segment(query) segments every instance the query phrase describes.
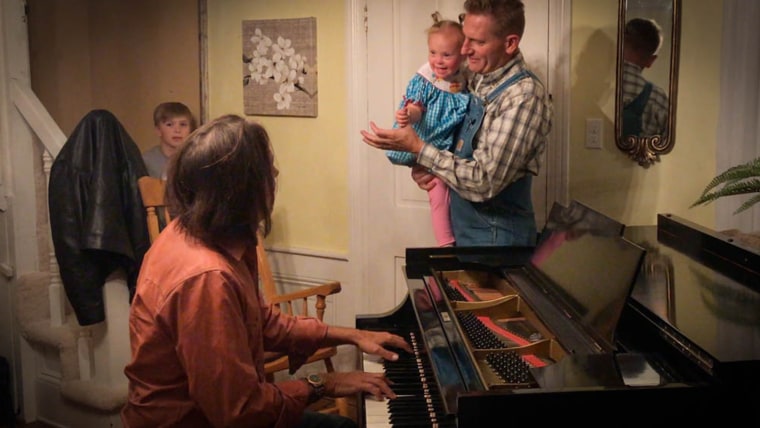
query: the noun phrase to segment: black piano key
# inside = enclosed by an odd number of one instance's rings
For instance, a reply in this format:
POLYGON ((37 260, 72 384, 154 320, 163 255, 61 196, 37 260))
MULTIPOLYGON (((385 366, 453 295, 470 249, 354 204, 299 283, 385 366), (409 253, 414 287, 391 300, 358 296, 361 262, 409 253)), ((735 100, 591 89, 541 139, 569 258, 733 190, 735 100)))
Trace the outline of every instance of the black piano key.
POLYGON ((440 408, 441 402, 435 402, 428 400, 422 399, 422 400, 398 402, 389 403, 388 406, 396 409, 413 408, 421 408, 419 407, 428 408, 433 408, 437 406, 440 408))
POLYGON ((416 406, 392 407, 389 408, 389 412, 391 416, 390 420, 401 420, 410 418, 418 420, 426 415, 433 419, 438 419, 437 415, 440 409, 425 406, 420 404, 416 406))
POLYGON ((392 426, 402 428, 400 427, 409 428, 426 428, 440 426, 433 422, 422 422, 418 419, 419 420, 402 421, 398 421, 392 422, 392 426))
POLYGON ((443 428, 456 427, 455 417, 445 414, 443 399, 437 387, 434 374, 423 345, 417 342, 413 332, 405 336, 414 349, 414 353, 399 352, 399 359, 395 361, 382 361, 384 375, 392 382, 391 387, 398 397, 394 399, 389 399, 386 404, 388 411, 390 424, 394 427, 412 428, 417 427, 439 427, 443 428))

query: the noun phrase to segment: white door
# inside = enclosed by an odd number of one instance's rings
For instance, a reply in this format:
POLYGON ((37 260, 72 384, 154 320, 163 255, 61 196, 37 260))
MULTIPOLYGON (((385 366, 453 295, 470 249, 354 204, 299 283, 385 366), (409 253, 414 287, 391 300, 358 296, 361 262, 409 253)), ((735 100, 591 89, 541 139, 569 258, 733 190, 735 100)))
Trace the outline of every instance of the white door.
MULTIPOLYGON (((405 248, 410 247, 432 247, 437 245, 432 232, 427 194, 412 181, 409 167, 391 165, 381 150, 374 150, 367 161, 367 215, 365 240, 366 252, 369 256, 366 288, 371 295, 370 308, 372 313, 384 312, 393 308, 402 301, 408 291, 401 268, 404 264, 405 248)), ((427 60, 427 39, 424 30, 432 24, 431 14, 438 10, 444 18, 456 20, 462 9, 463 0, 367 0, 366 22, 367 36, 368 119, 383 127, 393 126, 393 116, 408 81, 423 62, 427 60)), ((548 0, 524 0, 526 5, 526 30, 520 47, 528 63, 545 83, 548 75, 548 0)), ((543 224, 547 206, 546 167, 539 177, 534 178, 533 195, 539 228, 543 224)))

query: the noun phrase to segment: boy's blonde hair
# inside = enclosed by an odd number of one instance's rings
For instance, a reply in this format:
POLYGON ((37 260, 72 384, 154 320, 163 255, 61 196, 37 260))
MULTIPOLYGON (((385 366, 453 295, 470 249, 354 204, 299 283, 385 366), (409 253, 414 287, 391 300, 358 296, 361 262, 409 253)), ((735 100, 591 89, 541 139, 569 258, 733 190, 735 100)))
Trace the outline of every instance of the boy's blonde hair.
POLYGON ((161 123, 169 119, 177 117, 187 117, 190 121, 191 132, 197 128, 197 123, 195 118, 190 109, 185 104, 178 102, 165 102, 158 105, 154 110, 153 117, 155 126, 157 126, 161 123))

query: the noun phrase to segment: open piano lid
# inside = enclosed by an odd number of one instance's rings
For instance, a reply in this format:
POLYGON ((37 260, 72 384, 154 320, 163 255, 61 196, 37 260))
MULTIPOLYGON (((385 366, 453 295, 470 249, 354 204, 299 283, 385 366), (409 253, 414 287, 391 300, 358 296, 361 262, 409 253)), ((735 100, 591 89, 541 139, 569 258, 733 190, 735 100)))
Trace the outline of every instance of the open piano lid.
POLYGON ((624 229, 622 224, 574 200, 569 206, 565 207, 555 204, 526 270, 531 273, 532 281, 541 287, 546 294, 551 296, 568 317, 577 323, 596 340, 602 342, 607 351, 615 350, 615 330, 627 300, 631 293, 645 253, 642 248, 621 236, 624 229))
MULTIPOLYGON (((428 269, 443 270, 494 268, 502 272, 520 291, 529 304, 547 320, 555 319, 557 329, 567 329, 568 319, 607 351, 615 350, 614 336, 616 327, 634 284, 645 254, 645 250, 622 236, 624 225, 577 201, 573 201, 567 206, 555 203, 536 247, 473 247, 406 249, 407 275, 419 277, 428 273, 428 269), (562 313, 560 318, 542 313, 542 309, 562 313), (548 300, 552 305, 540 305, 548 300)), ((580 344, 576 347, 571 345, 571 352, 590 353, 589 348, 580 344)))

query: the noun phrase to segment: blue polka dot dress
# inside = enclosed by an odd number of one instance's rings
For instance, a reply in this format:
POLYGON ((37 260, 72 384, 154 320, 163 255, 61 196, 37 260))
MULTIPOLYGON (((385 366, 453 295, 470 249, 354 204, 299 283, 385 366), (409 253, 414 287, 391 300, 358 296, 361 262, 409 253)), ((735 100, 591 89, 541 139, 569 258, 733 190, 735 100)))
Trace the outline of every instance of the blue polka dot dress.
MULTIPOLYGON (((412 126, 422 140, 440 149, 449 149, 452 143, 459 125, 466 115, 468 99, 466 92, 466 79, 463 69, 447 81, 436 78, 427 61, 409 82, 404 97, 399 105, 399 109, 409 104, 416 104, 422 108, 422 119, 412 126)), ((386 154, 389 160, 394 164, 412 166, 416 161, 416 157, 413 153, 389 150, 386 154)))

